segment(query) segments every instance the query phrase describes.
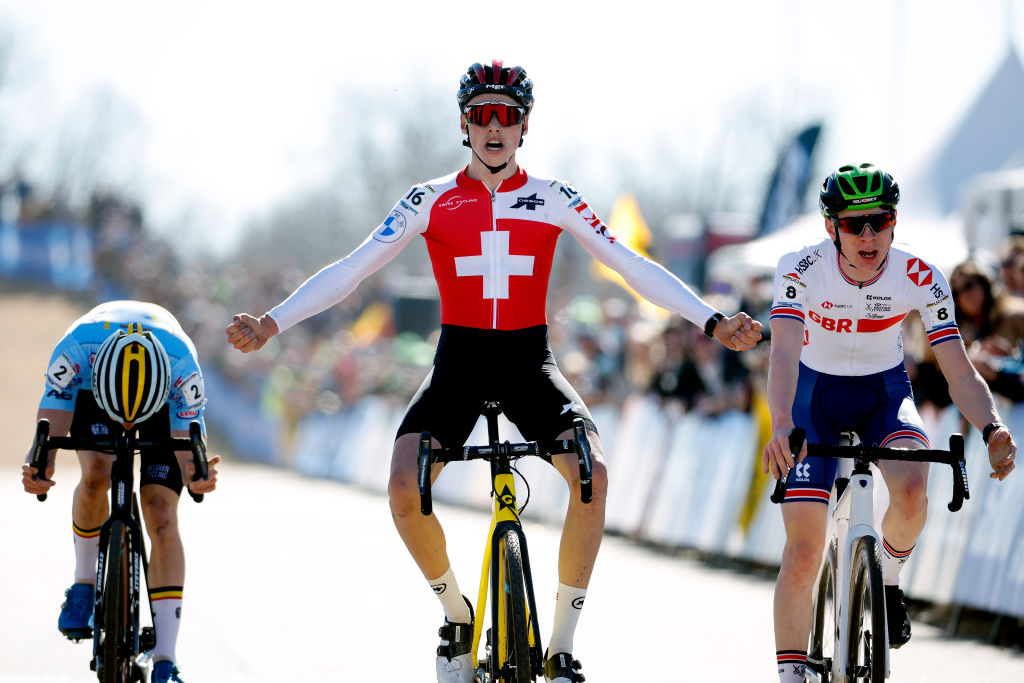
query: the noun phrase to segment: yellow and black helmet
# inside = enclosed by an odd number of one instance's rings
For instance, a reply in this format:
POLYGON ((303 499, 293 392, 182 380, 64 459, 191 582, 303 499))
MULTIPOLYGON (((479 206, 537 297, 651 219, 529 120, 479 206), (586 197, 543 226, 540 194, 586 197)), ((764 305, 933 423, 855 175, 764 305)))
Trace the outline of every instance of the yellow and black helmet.
POLYGON ((152 417, 162 408, 170 393, 170 364, 168 354, 161 343, 152 332, 134 323, 110 336, 101 345, 96 354, 92 369, 92 389, 95 400, 111 419, 128 427, 152 417))

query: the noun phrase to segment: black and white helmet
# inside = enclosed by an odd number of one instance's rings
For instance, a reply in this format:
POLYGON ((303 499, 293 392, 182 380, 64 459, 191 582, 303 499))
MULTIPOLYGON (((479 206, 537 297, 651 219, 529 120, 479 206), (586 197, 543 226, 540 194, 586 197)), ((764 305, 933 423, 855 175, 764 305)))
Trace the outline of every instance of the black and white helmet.
POLYGON ((170 392, 170 363, 168 355, 162 344, 151 331, 143 329, 140 325, 134 323, 110 336, 99 347, 92 368, 92 389, 95 400, 111 419, 129 428, 134 424, 142 422, 156 414, 166 402, 170 392))

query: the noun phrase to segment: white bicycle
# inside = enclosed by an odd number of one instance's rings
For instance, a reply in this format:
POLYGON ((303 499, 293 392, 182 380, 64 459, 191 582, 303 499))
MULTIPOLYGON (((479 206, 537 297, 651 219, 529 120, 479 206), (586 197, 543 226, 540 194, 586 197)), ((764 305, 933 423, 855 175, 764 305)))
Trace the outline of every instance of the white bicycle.
MULTIPOLYGON (((953 497, 947 508, 957 512, 969 495, 964 455, 964 437, 960 434, 950 435, 948 451, 866 447, 859 444, 853 432, 843 432, 840 445, 808 444, 808 455, 840 458, 835 482, 830 499, 830 540, 825 549, 815 588, 812 626, 809 640, 805 680, 814 683, 883 683, 889 675, 889 650, 880 551, 881 542, 874 525, 872 464, 882 460, 905 460, 948 464, 953 472, 953 497)), ((798 454, 806 435, 804 429, 796 428, 790 435, 791 452, 798 454)), ((780 503, 785 496, 786 478, 780 478, 771 497, 773 502, 780 503)))

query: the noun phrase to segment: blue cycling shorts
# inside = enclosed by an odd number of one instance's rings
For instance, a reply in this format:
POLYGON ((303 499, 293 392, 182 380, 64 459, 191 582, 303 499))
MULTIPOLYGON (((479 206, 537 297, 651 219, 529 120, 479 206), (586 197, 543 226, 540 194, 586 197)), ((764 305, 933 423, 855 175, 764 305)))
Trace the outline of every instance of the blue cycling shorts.
MULTIPOLYGON (((926 449, 930 447, 922 420, 915 406, 911 385, 904 364, 885 371, 863 376, 840 376, 817 372, 800 363, 799 378, 792 414, 795 425, 806 430, 808 443, 836 445, 843 431, 855 431, 863 445, 885 447, 895 439, 910 438, 920 441, 926 449)), ((837 459, 809 455, 789 473, 785 502, 817 501, 827 504, 837 471, 837 459)))

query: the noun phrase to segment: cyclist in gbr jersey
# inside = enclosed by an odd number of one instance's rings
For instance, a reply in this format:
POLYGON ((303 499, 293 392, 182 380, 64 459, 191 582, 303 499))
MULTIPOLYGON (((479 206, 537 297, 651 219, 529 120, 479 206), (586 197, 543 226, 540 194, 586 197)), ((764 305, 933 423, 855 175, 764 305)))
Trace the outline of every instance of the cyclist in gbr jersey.
MULTIPOLYGON (((188 438, 189 422, 198 420, 206 432, 203 418, 206 396, 194 345, 171 313, 156 304, 137 301, 110 301, 94 308, 71 325, 52 353, 37 419, 49 419, 51 436, 96 436, 117 434, 122 427, 138 429, 140 439, 188 438), (132 365, 142 371, 128 373, 132 365)), ((151 544, 147 579, 157 641, 154 652, 153 683, 180 681, 175 663, 184 582, 185 558, 177 520, 177 506, 184 481, 190 481, 194 473, 191 453, 152 449, 141 452, 140 483, 141 507, 151 544)), ((113 455, 79 450, 81 478, 73 496, 72 513, 74 549, 76 562, 74 584, 67 590, 57 626, 66 637, 75 641, 92 637, 94 596, 100 529, 110 513, 108 498, 113 455)), ((46 494, 53 485, 54 457, 51 451, 45 477, 32 480, 37 469, 23 464, 23 487, 28 494, 46 494)), ((215 489, 219 455, 209 458, 209 478, 188 484, 193 493, 206 493, 215 489)))
MULTIPOLYGON (((789 473, 788 490, 782 509, 787 538, 775 592, 774 612, 778 670, 781 683, 803 682, 812 613, 812 588, 825 544, 828 502, 836 471, 836 460, 806 456, 806 444, 794 459, 787 438, 795 425, 806 429, 808 443, 837 444, 841 430, 854 429, 865 444, 897 448, 929 448, 928 438, 916 408, 903 360, 902 321, 911 310, 918 310, 954 401, 965 417, 981 431, 988 448, 993 477, 1002 480, 1013 470, 1016 447, 1008 429, 1002 424, 989 390, 968 359, 953 315, 954 307, 946 279, 937 268, 892 245, 900 190, 892 176, 870 164, 842 166, 825 179, 818 197, 829 239, 783 256, 778 265, 770 324, 772 344, 768 377, 768 396, 774 435, 763 451, 763 469, 774 477, 789 473)), ((925 524, 928 463, 885 461, 879 464, 890 494, 890 505, 882 520, 882 561, 890 646, 899 647, 910 639, 910 626, 898 578, 925 524)))
POLYGON ((470 151, 469 164, 458 172, 414 186, 400 198, 382 224, 352 253, 317 273, 280 304, 261 317, 239 314, 227 329, 229 342, 245 353, 260 348, 268 338, 347 297, 362 279, 389 261, 417 236, 424 237, 440 295, 442 330, 433 369, 413 399, 398 432, 393 451, 389 487, 391 511, 399 533, 443 607, 445 619, 436 665, 438 681, 472 682, 471 642, 473 611, 460 592, 446 552, 444 535, 436 516, 420 515, 416 471, 418 434, 427 429, 435 438, 435 445, 460 447, 469 436, 485 400, 501 400, 505 413, 527 439, 572 438, 572 420, 579 415, 587 422, 594 450, 593 503, 579 503, 579 475, 575 456, 556 456, 553 464, 573 489, 562 538, 554 622, 545 660, 546 679, 563 683, 582 680, 573 656, 573 635, 603 533, 606 478, 600 443, 587 407, 558 370, 547 342, 546 310, 547 290, 556 240, 566 231, 598 260, 618 271, 637 292, 656 304, 682 315, 733 350, 749 349, 759 340, 761 325, 743 313, 726 318, 665 269, 618 242, 578 191, 568 183, 530 175, 517 164, 516 153, 528 131, 533 85, 523 69, 496 62, 472 65, 461 79, 457 95, 461 127, 470 151))

